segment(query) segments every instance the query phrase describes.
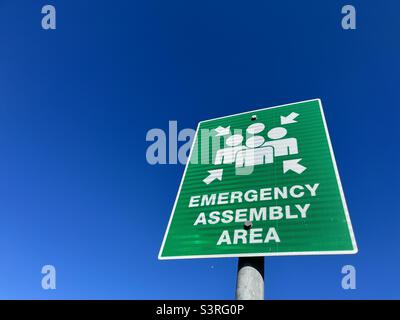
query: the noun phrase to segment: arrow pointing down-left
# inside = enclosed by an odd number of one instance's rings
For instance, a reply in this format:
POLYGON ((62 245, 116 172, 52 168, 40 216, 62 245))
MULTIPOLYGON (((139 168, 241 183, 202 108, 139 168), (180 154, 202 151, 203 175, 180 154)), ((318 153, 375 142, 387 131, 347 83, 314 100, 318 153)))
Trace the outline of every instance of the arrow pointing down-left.
POLYGON ((299 114, 295 112, 291 112, 288 116, 282 116, 280 117, 281 123, 281 125, 283 125, 295 123, 298 121, 296 120, 295 120, 299 115, 299 114))

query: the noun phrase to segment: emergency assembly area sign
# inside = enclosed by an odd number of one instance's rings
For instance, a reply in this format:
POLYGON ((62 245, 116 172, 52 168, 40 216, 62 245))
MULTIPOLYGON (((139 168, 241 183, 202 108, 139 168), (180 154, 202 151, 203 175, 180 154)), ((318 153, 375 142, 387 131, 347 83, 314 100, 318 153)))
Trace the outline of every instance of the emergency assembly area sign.
POLYGON ((257 110, 200 122, 197 129, 194 141, 159 254, 159 259, 170 259, 257 256, 331 254, 348 254, 357 252, 357 247, 337 168, 320 99, 257 110))

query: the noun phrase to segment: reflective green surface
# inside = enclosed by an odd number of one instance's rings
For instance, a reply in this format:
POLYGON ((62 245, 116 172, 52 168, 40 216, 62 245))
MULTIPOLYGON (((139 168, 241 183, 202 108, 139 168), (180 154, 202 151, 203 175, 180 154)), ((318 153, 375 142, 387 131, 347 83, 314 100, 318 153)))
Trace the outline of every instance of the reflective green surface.
MULTIPOLYGON (((194 149, 184 175, 183 180, 160 253, 160 258, 185 258, 250 255, 269 255, 353 253, 357 250, 343 195, 340 191, 340 182, 336 170, 319 99, 305 102, 264 109, 217 119, 201 122, 196 135, 194 149), (217 147, 212 142, 217 141, 218 127, 227 128, 229 125, 231 134, 240 129, 244 139, 242 146, 250 138, 255 135, 265 143, 271 145, 268 133, 272 128, 285 128, 286 136, 274 140, 278 145, 258 151, 252 146, 242 148, 245 159, 256 159, 256 154, 266 155, 262 163, 253 166, 236 168, 236 163, 215 164, 218 149, 227 148, 227 139, 230 135, 224 135, 217 147), (209 170, 223 169, 221 182, 218 178, 207 184, 203 181, 209 174, 209 170), (266 126, 261 132, 249 134, 246 130, 255 123, 261 123, 266 126), (253 220, 250 230, 245 230, 244 224, 245 220, 253 220), (209 130, 211 137, 207 136, 205 129, 209 130), (285 173, 284 166, 289 168, 285 173)), ((239 153, 235 153, 236 160, 240 157, 239 153)))

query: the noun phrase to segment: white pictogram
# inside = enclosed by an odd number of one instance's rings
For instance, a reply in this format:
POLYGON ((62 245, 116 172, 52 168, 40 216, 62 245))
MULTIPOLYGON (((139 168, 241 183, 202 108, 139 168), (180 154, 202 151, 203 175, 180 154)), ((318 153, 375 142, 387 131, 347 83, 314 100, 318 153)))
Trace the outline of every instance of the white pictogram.
POLYGON ((274 151, 272 147, 268 146, 263 146, 265 139, 261 136, 254 136, 246 140, 246 146, 247 148, 237 153, 235 163, 236 167, 246 167, 260 165, 264 164, 273 163, 274 157, 274 151))
MULTIPOLYGON (((296 138, 292 137, 287 137, 288 132, 286 128, 282 127, 277 127, 267 130, 265 124, 259 122, 250 124, 246 130, 247 138, 243 145, 244 137, 240 134, 234 134, 228 137, 225 142, 226 147, 217 151, 213 164, 217 166, 224 165, 234 164, 236 168, 241 168, 274 164, 275 157, 285 157, 299 154, 298 143, 296 138), (264 135, 269 139, 267 141, 264 135)), ((299 163, 302 159, 284 159, 282 163, 282 170, 283 174, 292 171, 298 174, 302 174, 307 168, 299 163)), ((209 175, 202 181, 208 185, 215 180, 222 181, 223 168, 212 170, 208 170, 209 175)), ((279 117, 281 125, 297 123, 296 119, 300 114, 293 112, 288 115, 279 117)), ((230 134, 230 126, 226 127, 219 126, 215 130, 217 136, 225 136, 230 134)))
POLYGON ((297 138, 290 138, 282 139, 287 135, 287 130, 282 127, 278 127, 270 130, 267 135, 271 140, 266 142, 264 145, 267 146, 272 146, 274 149, 274 156, 276 157, 290 155, 298 153, 297 138))
POLYGON ((226 139, 226 144, 228 147, 221 149, 217 151, 214 163, 215 165, 226 164, 231 164, 235 162, 236 154, 241 150, 245 148, 242 144, 243 139, 243 135, 235 134, 226 139))

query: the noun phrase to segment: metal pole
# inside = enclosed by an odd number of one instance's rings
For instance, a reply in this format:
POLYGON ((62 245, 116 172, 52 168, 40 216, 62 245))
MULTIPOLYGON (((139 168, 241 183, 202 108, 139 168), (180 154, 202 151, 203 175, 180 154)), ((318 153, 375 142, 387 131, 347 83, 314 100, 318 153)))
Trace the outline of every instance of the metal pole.
POLYGON ((238 261, 237 285, 236 290, 236 300, 264 300, 264 257, 240 257, 238 261))

